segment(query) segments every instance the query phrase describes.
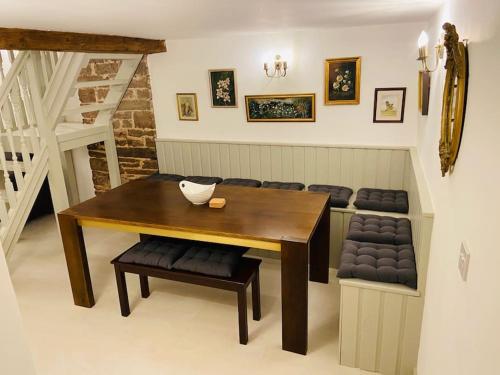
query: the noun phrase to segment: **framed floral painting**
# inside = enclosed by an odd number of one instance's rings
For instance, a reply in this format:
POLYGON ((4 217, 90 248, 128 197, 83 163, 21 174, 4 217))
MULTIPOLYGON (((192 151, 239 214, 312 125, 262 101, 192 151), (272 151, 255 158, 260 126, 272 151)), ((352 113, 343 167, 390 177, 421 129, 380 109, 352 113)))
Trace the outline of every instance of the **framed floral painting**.
POLYGON ((211 95, 211 103, 212 107, 223 107, 225 108, 230 107, 237 108, 237 95, 236 86, 235 69, 218 69, 216 70, 209 70, 210 87, 211 95))
POLYGON ((404 123, 404 117, 406 88, 402 87, 395 88, 375 88, 374 108, 373 121, 375 123, 404 123))
POLYGON ((277 94, 275 95, 249 95, 245 96, 247 120, 249 122, 315 122, 315 94, 277 94))
POLYGON ((342 58, 326 59, 325 64, 325 105, 359 104, 360 100, 360 84, 361 62, 361 57, 351 57, 347 58, 342 58))
POLYGON ((179 120, 186 121, 198 121, 199 119, 198 114, 197 97, 195 93, 177 93, 177 104, 179 120))

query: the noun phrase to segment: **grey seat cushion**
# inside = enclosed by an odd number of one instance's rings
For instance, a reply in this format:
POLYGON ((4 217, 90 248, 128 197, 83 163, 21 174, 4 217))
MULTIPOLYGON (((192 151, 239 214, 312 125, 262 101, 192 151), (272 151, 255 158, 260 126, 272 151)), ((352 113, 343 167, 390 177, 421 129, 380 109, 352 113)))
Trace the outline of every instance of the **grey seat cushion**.
POLYGON ((358 190, 354 204, 357 208, 362 209, 377 211, 408 213, 409 208, 407 192, 402 190, 388 190, 382 189, 362 188, 358 190))
POLYGON ((186 180, 195 183, 207 185, 218 184, 222 182, 223 180, 222 178, 218 177, 197 176, 196 176, 189 176, 184 179, 186 180))
POLYGON ((356 214, 351 217, 347 239, 361 242, 365 242, 400 245, 401 244, 412 244, 411 222, 405 218, 397 218, 385 216, 356 214))
POLYGON ((300 191, 304 189, 305 185, 301 183, 293 182, 288 182, 268 181, 264 181, 262 184, 262 188, 282 189, 283 190, 296 190, 300 191))
POLYGON ((257 180, 252 179, 234 178, 227 178, 220 184, 223 185, 233 185, 238 186, 255 187, 257 188, 261 186, 261 182, 257 180))
POLYGON ((153 180, 168 181, 172 181, 179 182, 185 179, 185 177, 181 175, 173 174, 166 174, 156 173, 158 174, 154 174, 148 177, 148 179, 153 180))
POLYGON ((192 244, 192 242, 173 239, 156 237, 153 237, 138 243, 133 246, 119 258, 119 262, 158 267, 166 269, 171 269, 173 265, 188 249, 192 244))
POLYGON ((399 283, 415 289, 417 288, 417 274, 414 250, 411 244, 398 245, 382 244, 378 244, 346 240, 343 244, 340 266, 337 275, 340 278, 356 278, 373 281, 377 281, 389 283, 399 283))
POLYGON ((347 187, 331 185, 326 185, 315 184, 307 186, 309 191, 330 193, 330 203, 331 207, 337 207, 344 208, 348 206, 350 197, 353 193, 353 190, 347 187))
POLYGON ((247 249, 239 247, 219 245, 205 244, 200 244, 202 243, 191 246, 184 255, 174 263, 173 269, 199 273, 214 276, 231 277, 238 265, 242 256, 247 249))

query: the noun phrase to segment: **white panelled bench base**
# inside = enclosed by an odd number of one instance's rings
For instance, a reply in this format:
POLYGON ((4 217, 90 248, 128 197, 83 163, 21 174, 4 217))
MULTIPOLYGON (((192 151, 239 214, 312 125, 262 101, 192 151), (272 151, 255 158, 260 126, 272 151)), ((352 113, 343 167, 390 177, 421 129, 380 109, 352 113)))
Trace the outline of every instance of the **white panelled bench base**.
POLYGON ((354 367, 369 371, 374 371, 386 375, 411 375, 416 364, 419 342, 423 300, 418 291, 402 285, 376 282, 354 279, 342 279, 340 281, 341 289, 339 345, 340 355, 340 363, 345 366, 354 367))

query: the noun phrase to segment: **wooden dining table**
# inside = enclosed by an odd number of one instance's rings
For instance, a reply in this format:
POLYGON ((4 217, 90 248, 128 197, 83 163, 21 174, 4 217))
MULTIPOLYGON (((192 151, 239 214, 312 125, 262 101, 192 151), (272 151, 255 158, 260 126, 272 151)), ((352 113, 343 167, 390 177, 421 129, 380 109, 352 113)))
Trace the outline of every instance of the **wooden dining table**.
MULTIPOLYGON (((281 258, 282 342, 282 349, 306 355, 308 343, 308 280, 328 284, 330 223, 329 194, 321 193, 220 185, 216 186, 214 197, 226 198, 226 206, 221 209, 210 208, 206 205, 195 206, 185 199, 179 188, 178 183, 145 179, 130 182, 60 212, 58 218, 74 301, 76 305, 91 308, 95 303, 82 227, 96 227, 122 231, 254 248, 280 252, 281 258)), ((115 249, 119 252, 125 249, 115 249)))

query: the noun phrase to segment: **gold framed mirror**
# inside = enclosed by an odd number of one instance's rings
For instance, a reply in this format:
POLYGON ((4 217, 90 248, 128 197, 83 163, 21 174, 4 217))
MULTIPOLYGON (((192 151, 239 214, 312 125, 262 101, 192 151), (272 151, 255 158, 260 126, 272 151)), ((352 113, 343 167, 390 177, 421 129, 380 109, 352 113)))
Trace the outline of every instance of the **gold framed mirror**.
POLYGON ((443 95, 441 130, 441 136, 439 146, 439 152, 441 163, 441 169, 443 178, 447 172, 452 173, 458 154, 460 147, 464 123, 467 97, 469 64, 468 63, 468 51, 466 41, 460 42, 455 26, 449 23, 445 23, 442 28, 445 32, 444 42, 447 52, 447 58, 445 66, 446 74, 443 95))

